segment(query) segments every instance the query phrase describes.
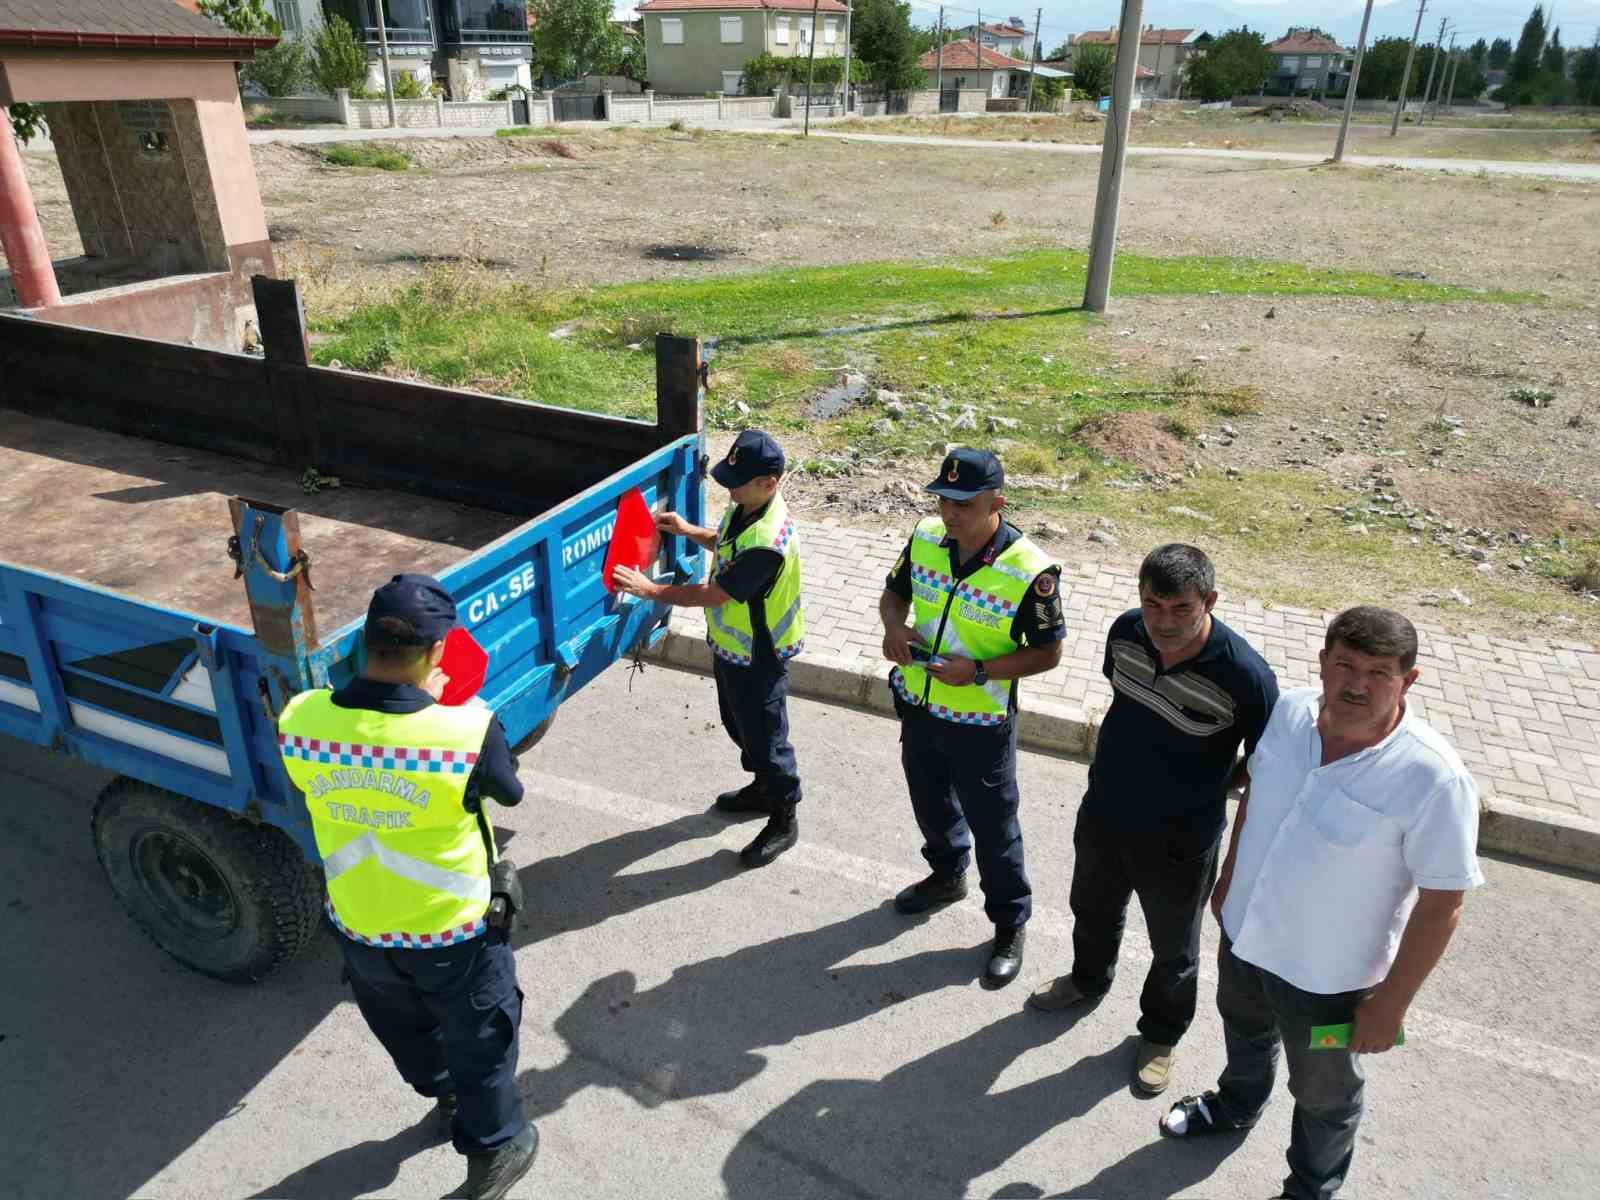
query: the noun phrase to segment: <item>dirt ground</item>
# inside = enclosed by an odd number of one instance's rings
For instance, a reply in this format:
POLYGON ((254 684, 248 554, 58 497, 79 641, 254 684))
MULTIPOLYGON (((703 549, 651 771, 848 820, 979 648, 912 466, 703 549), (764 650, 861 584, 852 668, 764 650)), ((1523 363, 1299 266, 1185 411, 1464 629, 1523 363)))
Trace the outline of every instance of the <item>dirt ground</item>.
MULTIPOLYGON (((1218 385, 1256 388, 1263 411, 1231 420, 1231 437, 1209 426, 1200 454, 1209 467, 1325 470, 1355 454, 1394 464, 1410 503, 1450 509, 1465 524, 1497 510, 1504 485, 1517 485, 1530 527, 1542 504, 1584 525, 1600 510, 1600 299, 1591 265, 1600 261, 1600 188, 1576 183, 1191 159, 1134 158, 1127 165, 1119 247, 1148 255, 1237 255, 1531 292, 1538 304, 1396 304, 1355 298, 1147 297, 1117 300, 1092 337, 1132 372, 1155 375, 1192 369, 1218 385), (1518 388, 1552 395, 1540 408, 1513 398, 1518 388)), ((311 311, 326 313, 379 296, 431 263, 463 255, 487 260, 498 274, 557 289, 661 278, 701 278, 762 267, 990 255, 1045 245, 1086 247, 1099 161, 1086 157, 783 137, 617 129, 552 137, 404 142, 418 167, 403 173, 332 168, 314 148, 272 143, 253 148, 280 269, 303 279, 311 311)), ((52 156, 27 154, 27 168, 55 255, 75 253, 77 235, 52 156)), ((830 480, 826 494, 882 488, 883 480, 830 480)))

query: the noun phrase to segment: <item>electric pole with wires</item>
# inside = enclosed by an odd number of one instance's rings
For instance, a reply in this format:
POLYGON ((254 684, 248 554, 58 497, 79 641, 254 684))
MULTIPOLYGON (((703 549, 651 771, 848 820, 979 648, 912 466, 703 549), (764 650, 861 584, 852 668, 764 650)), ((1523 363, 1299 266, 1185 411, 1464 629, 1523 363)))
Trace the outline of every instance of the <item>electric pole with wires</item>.
POLYGON ((1420 0, 1413 33, 1409 44, 1390 134, 1391 138, 1397 136, 1398 124, 1406 103, 1406 96, 1422 18, 1428 0, 1420 0))
POLYGON ((1421 108, 1419 112, 1418 123, 1419 127, 1425 123, 1434 77, 1443 48, 1443 40, 1448 18, 1441 20, 1440 30, 1436 42, 1430 64, 1430 68, 1424 88, 1421 108))
POLYGON ((1333 157, 1335 164, 1342 161, 1357 92, 1357 86, 1365 50, 1367 36, 1374 0, 1367 0, 1351 72, 1346 88, 1345 102, 1333 157))
POLYGON ((945 39, 944 34, 944 6, 940 5, 939 11, 937 41, 937 80, 936 85, 940 98, 941 108, 943 93, 943 63, 945 39))
POLYGON ((1107 118, 1091 237, 1084 301, 1085 310, 1102 313, 1108 304, 1120 204, 1120 193, 1129 132, 1142 25, 1142 0, 1123 0, 1110 111, 1107 118))
POLYGON ((1027 101, 1026 112, 1033 112, 1033 102, 1036 64, 1039 58, 1039 40, 1042 17, 1042 7, 1036 10, 1036 19, 1033 42, 1029 62, 1027 101))
POLYGON ((813 95, 814 79, 815 48, 817 33, 817 14, 820 0, 813 0, 813 6, 810 29, 806 102, 803 135, 809 137, 809 127, 813 95))

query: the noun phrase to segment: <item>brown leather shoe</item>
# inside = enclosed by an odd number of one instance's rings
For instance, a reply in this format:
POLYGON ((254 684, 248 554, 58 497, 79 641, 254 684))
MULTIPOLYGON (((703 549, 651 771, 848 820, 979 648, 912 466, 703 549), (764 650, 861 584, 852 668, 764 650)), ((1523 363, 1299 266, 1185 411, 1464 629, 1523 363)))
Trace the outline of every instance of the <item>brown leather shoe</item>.
POLYGON ((1076 1006, 1096 1002, 1100 997, 1087 995, 1081 991, 1070 975, 1063 975, 1050 984, 1031 993, 1026 1002, 1029 1007, 1045 1012, 1060 1012, 1076 1006))
POLYGON ((1151 1042, 1142 1038, 1138 1044, 1133 1084, 1136 1090, 1147 1096, 1157 1096, 1168 1087, 1175 1058, 1175 1047, 1151 1042))

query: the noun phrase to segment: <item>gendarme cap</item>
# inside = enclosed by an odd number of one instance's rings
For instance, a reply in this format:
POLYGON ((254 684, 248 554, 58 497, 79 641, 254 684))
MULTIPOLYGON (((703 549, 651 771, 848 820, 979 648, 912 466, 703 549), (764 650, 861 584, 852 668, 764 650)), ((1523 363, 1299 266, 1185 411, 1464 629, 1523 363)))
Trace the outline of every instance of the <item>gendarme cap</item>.
POLYGON ((938 476, 924 490, 933 494, 956 500, 970 500, 984 491, 1004 489, 1004 470, 998 457, 990 452, 961 446, 949 453, 943 461, 938 476))
POLYGON ((776 441, 764 431, 751 429, 740 432, 725 458, 711 468, 711 475, 718 484, 728 488, 739 487, 759 477, 783 475, 785 468, 784 453, 776 441))
POLYGON ((368 610, 364 635, 368 644, 391 645, 430 645, 443 639, 457 621, 457 608, 451 596, 435 578, 419 574, 399 574, 374 592, 368 610), (405 621, 412 629, 413 635, 408 637, 375 628, 379 620, 392 617, 405 621))

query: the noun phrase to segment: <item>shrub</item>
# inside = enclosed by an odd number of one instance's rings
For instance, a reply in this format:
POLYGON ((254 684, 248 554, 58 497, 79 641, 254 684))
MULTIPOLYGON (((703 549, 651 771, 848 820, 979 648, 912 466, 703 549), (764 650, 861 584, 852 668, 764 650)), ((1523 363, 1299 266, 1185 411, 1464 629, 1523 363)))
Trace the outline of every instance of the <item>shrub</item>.
POLYGON ((339 88, 347 88, 353 97, 361 92, 368 72, 368 59, 365 47, 358 42, 351 27, 341 16, 330 16, 323 24, 319 25, 311 39, 310 66, 312 77, 321 89, 331 95, 339 88))
POLYGON ((284 37, 276 46, 257 52, 254 60, 246 64, 241 71, 243 79, 257 86, 269 97, 289 96, 311 78, 311 69, 303 43, 299 39, 284 37))
POLYGON ((424 98, 424 91, 420 82, 414 73, 407 71, 392 74, 391 78, 394 98, 404 100, 417 100, 424 98))
POLYGON ((331 145, 324 155, 325 161, 334 166, 371 168, 388 171, 405 171, 411 166, 409 156, 398 150, 369 143, 362 142, 331 145))

